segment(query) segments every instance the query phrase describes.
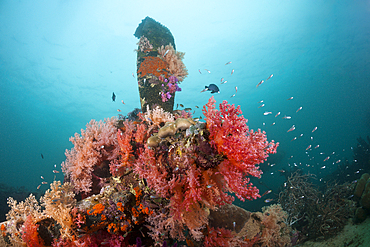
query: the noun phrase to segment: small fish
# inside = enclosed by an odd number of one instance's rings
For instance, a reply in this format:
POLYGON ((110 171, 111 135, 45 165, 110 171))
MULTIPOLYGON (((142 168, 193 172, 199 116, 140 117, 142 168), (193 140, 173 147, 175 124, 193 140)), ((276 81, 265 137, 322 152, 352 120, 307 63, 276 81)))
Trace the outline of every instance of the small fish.
POLYGON ((265 101, 262 100, 257 103, 263 103, 265 101))
POLYGON ((324 166, 320 167, 320 169, 325 169, 326 167, 327 166, 324 166))
POLYGON ((291 116, 286 116, 286 115, 282 118, 285 119, 291 119, 291 116))
POLYGON ((290 141, 293 141, 297 139, 297 137, 295 137, 290 141))
POLYGON ((272 192, 272 190, 268 190, 262 194, 261 197, 263 197, 263 196, 268 194, 272 192))
POLYGON ((53 173, 59 173, 59 171, 55 170, 53 170, 53 173))
POLYGON ((192 110, 192 108, 186 108, 183 110, 187 112, 192 110))
POLYGON ((292 100, 293 98, 293 96, 287 99, 288 100, 292 100))
POLYGON ((183 104, 179 104, 179 106, 183 108, 185 106, 183 104))
POLYGON ((311 145, 309 145, 306 149, 306 151, 311 148, 311 145))
POLYGON ((234 94, 229 98, 235 97, 236 94, 234 94))
POLYGON ((225 64, 226 65, 231 64, 233 62, 230 61, 225 64))
POLYGON ((112 94, 112 102, 115 102, 116 96, 114 92, 112 94))
POLYGON ((316 144, 315 149, 319 148, 319 145, 317 145, 316 144))
POLYGON ((258 107, 259 108, 264 107, 266 105, 264 104, 263 104, 258 107))
POLYGON ((211 73, 211 71, 207 69, 204 69, 209 73, 211 73))
POLYGON ((221 84, 224 80, 224 78, 221 78, 221 84))
POLYGON ((163 57, 165 57, 169 51, 168 49, 164 54, 163 57))
POLYGON ((264 81, 265 80, 261 80, 256 86, 257 89, 264 81))
POLYGON ((283 169, 277 171, 281 172, 279 173, 283 173, 287 172, 283 169))
POLYGON ((119 112, 121 112, 121 110, 119 109, 116 110, 119 112))
POLYGON ((272 199, 265 199, 264 202, 267 203, 272 202, 274 200, 272 199))
POLYGON ((122 101, 121 99, 122 104, 126 105, 125 104, 123 100, 122 101))
POLYGON ((234 69, 232 69, 231 74, 231 76, 234 72, 234 69))
POLYGON ((214 185, 210 184, 212 185, 208 185, 205 187, 210 188, 214 185))
POLYGON ((42 179, 44 179, 44 177, 42 176, 39 177, 42 179))
POLYGON ((238 90, 238 87, 236 85, 235 88, 236 94, 238 90))
POLYGON ((195 107, 198 108, 200 107, 196 105, 195 107))
POLYGON ((228 82, 226 79, 225 81, 221 82, 221 84, 224 84, 228 82))
POLYGON ((294 130, 295 130, 295 125, 291 125, 293 126, 286 132, 290 132, 294 130))
POLYGON ((302 110, 303 107, 299 107, 296 111, 297 112, 301 110, 302 110))
POLYGON ((336 163, 340 163, 342 161, 340 159, 335 162, 336 163))
POLYGON ((330 159, 330 156, 327 156, 324 160, 324 162, 330 159))
POLYGON ((315 127, 312 131, 312 133, 316 131, 317 129, 317 127, 315 127))
POLYGON ((271 125, 271 126, 275 125, 275 123, 274 121, 271 125))
POLYGON ((47 184, 47 182, 45 181, 43 181, 42 184, 47 184))
POLYGON ((39 190, 41 186, 41 184, 37 186, 37 190, 39 190))
POLYGON ((41 158, 44 159, 44 157, 42 153, 41 154, 41 158))
POLYGON ((266 81, 273 77, 273 74, 271 74, 266 80, 266 81))
POLYGON ((199 73, 202 74, 200 69, 198 69, 199 73))
POLYGON ((280 115, 280 112, 279 112, 274 116, 276 117, 280 115))
POLYGON ((56 166, 58 165, 54 164, 54 168, 58 167, 56 166))
POLYGON ((267 112, 267 111, 262 114, 266 115, 264 116, 272 114, 272 112, 267 112))
POLYGON ((133 74, 132 72, 132 76, 135 78, 134 72, 133 74))
POLYGON ((208 85, 210 86, 205 86, 205 89, 204 89, 200 92, 211 91, 212 95, 214 93, 219 93, 219 89, 217 85, 213 84, 208 85))

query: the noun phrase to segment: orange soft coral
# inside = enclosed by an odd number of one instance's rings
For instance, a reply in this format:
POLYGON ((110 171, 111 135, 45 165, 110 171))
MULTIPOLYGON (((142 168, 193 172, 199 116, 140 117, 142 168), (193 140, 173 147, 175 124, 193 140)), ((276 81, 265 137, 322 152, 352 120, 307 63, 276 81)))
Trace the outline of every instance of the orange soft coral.
POLYGON ((150 74, 155 76, 158 77, 162 75, 167 78, 168 74, 167 70, 168 68, 168 64, 160 58, 158 57, 148 56, 143 59, 145 60, 141 62, 139 70, 138 69, 137 74, 141 74, 140 76, 142 77, 146 75, 150 75, 150 74))

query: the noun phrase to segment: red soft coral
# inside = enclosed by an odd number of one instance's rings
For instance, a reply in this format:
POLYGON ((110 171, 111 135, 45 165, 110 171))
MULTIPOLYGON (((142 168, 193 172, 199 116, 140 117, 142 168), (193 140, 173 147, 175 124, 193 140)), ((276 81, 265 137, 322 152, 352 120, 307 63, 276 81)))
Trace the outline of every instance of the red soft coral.
POLYGON ((219 106, 221 110, 217 110, 215 106, 215 101, 212 96, 203 108, 203 112, 206 118, 207 124, 207 128, 210 132, 211 143, 217 150, 221 154, 225 155, 228 158, 220 164, 220 171, 224 176, 227 182, 227 185, 230 191, 235 192, 239 199, 244 200, 244 198, 250 199, 254 199, 258 197, 258 189, 249 184, 249 180, 244 177, 248 175, 258 177, 263 173, 255 165, 264 162, 270 153, 275 153, 278 144, 273 141, 269 143, 266 138, 265 132, 249 130, 248 126, 246 125, 247 121, 241 114, 240 106, 236 107, 227 103, 227 101, 223 101, 219 106))
POLYGON ((44 246, 43 242, 39 235, 37 230, 38 228, 33 222, 33 220, 32 215, 28 215, 22 227, 22 239, 25 243, 26 241, 27 246, 32 247, 39 247, 44 246))

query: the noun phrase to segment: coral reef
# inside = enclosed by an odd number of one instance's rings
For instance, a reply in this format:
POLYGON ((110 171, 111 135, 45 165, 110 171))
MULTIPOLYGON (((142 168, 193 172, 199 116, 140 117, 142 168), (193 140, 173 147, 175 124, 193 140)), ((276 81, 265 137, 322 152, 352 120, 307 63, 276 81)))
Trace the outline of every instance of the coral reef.
MULTIPOLYGON (((15 243, 33 242, 56 246, 72 246, 114 243, 118 246, 126 246, 135 245, 139 236, 142 245, 149 246, 167 242, 182 241, 202 243, 206 246, 245 246, 261 238, 257 237, 245 242, 244 237, 236 235, 236 230, 242 229, 242 221, 234 217, 221 228, 209 224, 211 210, 216 210, 223 205, 232 203, 234 199, 233 193, 242 200, 258 198, 258 189, 249 183, 248 175, 259 177, 261 173, 256 165, 264 161, 269 154, 276 151, 277 144, 267 141, 264 132, 249 130, 239 108, 233 106, 224 101, 220 106, 220 110, 215 110, 215 102, 212 97, 204 108, 207 123, 198 122, 190 118, 179 118, 157 107, 139 115, 136 121, 111 119, 99 122, 91 121, 83 131, 70 139, 75 145, 70 151, 66 151, 67 160, 63 164, 63 170, 67 175, 64 184, 58 181, 51 183, 50 188, 40 200, 41 206, 33 196, 21 203, 9 198, 10 211, 8 215, 8 223, 2 227, 3 234, 15 243), (89 197, 82 199, 73 192, 88 192, 89 197), (158 139, 155 146, 150 144, 153 136, 158 139), (245 146, 236 145, 237 141, 245 146), (27 228, 27 234, 22 230, 27 228)), ((249 213, 238 212, 243 216, 249 213)))

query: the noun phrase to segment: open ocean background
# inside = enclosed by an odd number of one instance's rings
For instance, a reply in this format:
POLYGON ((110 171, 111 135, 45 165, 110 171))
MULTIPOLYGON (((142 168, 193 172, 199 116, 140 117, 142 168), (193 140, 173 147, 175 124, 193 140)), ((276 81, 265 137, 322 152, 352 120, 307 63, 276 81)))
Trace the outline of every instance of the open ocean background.
MULTIPOLYGON (((169 28, 175 38, 177 51, 186 52, 184 62, 190 74, 181 85, 182 91, 176 95, 175 104, 182 104, 195 110, 194 118, 200 116, 202 107, 212 95, 208 92, 200 93, 204 86, 214 82, 220 89, 220 94, 215 95, 218 104, 225 100, 232 104, 240 105, 250 128, 265 130, 269 140, 279 141, 278 153, 260 166, 264 172, 261 180, 255 183, 262 193, 269 188, 275 189, 285 181, 279 170, 296 166, 321 178, 331 173, 347 158, 352 163, 353 155, 351 148, 357 145, 356 138, 370 136, 370 0, 350 1, 319 0, 285 1, 281 0, 267 1, 96 1, 5 1, 0 3, 0 182, 9 186, 21 187, 34 192, 43 179, 50 182, 54 179, 63 180, 63 173, 56 174, 52 173, 55 163, 58 171, 66 150, 72 148, 69 137, 80 131, 92 119, 100 120, 117 115, 119 108, 124 115, 140 105, 136 76, 136 50, 138 40, 133 35, 138 25, 146 16, 150 16, 169 28), (117 95, 116 103, 111 101, 112 91, 117 95), (231 97, 237 85, 238 90, 235 97, 231 97), (220 85, 221 77, 229 82, 220 85), (295 131, 286 132, 294 124, 295 131), (256 88, 261 79, 265 82, 256 88), (292 119, 282 119, 285 114, 292 119), (267 117, 263 112, 272 112, 267 117), (273 73, 272 79, 265 80, 273 73)), ((245 209, 254 209, 246 201, 245 209)), ((46 190, 49 185, 42 185, 40 191, 46 190)))

